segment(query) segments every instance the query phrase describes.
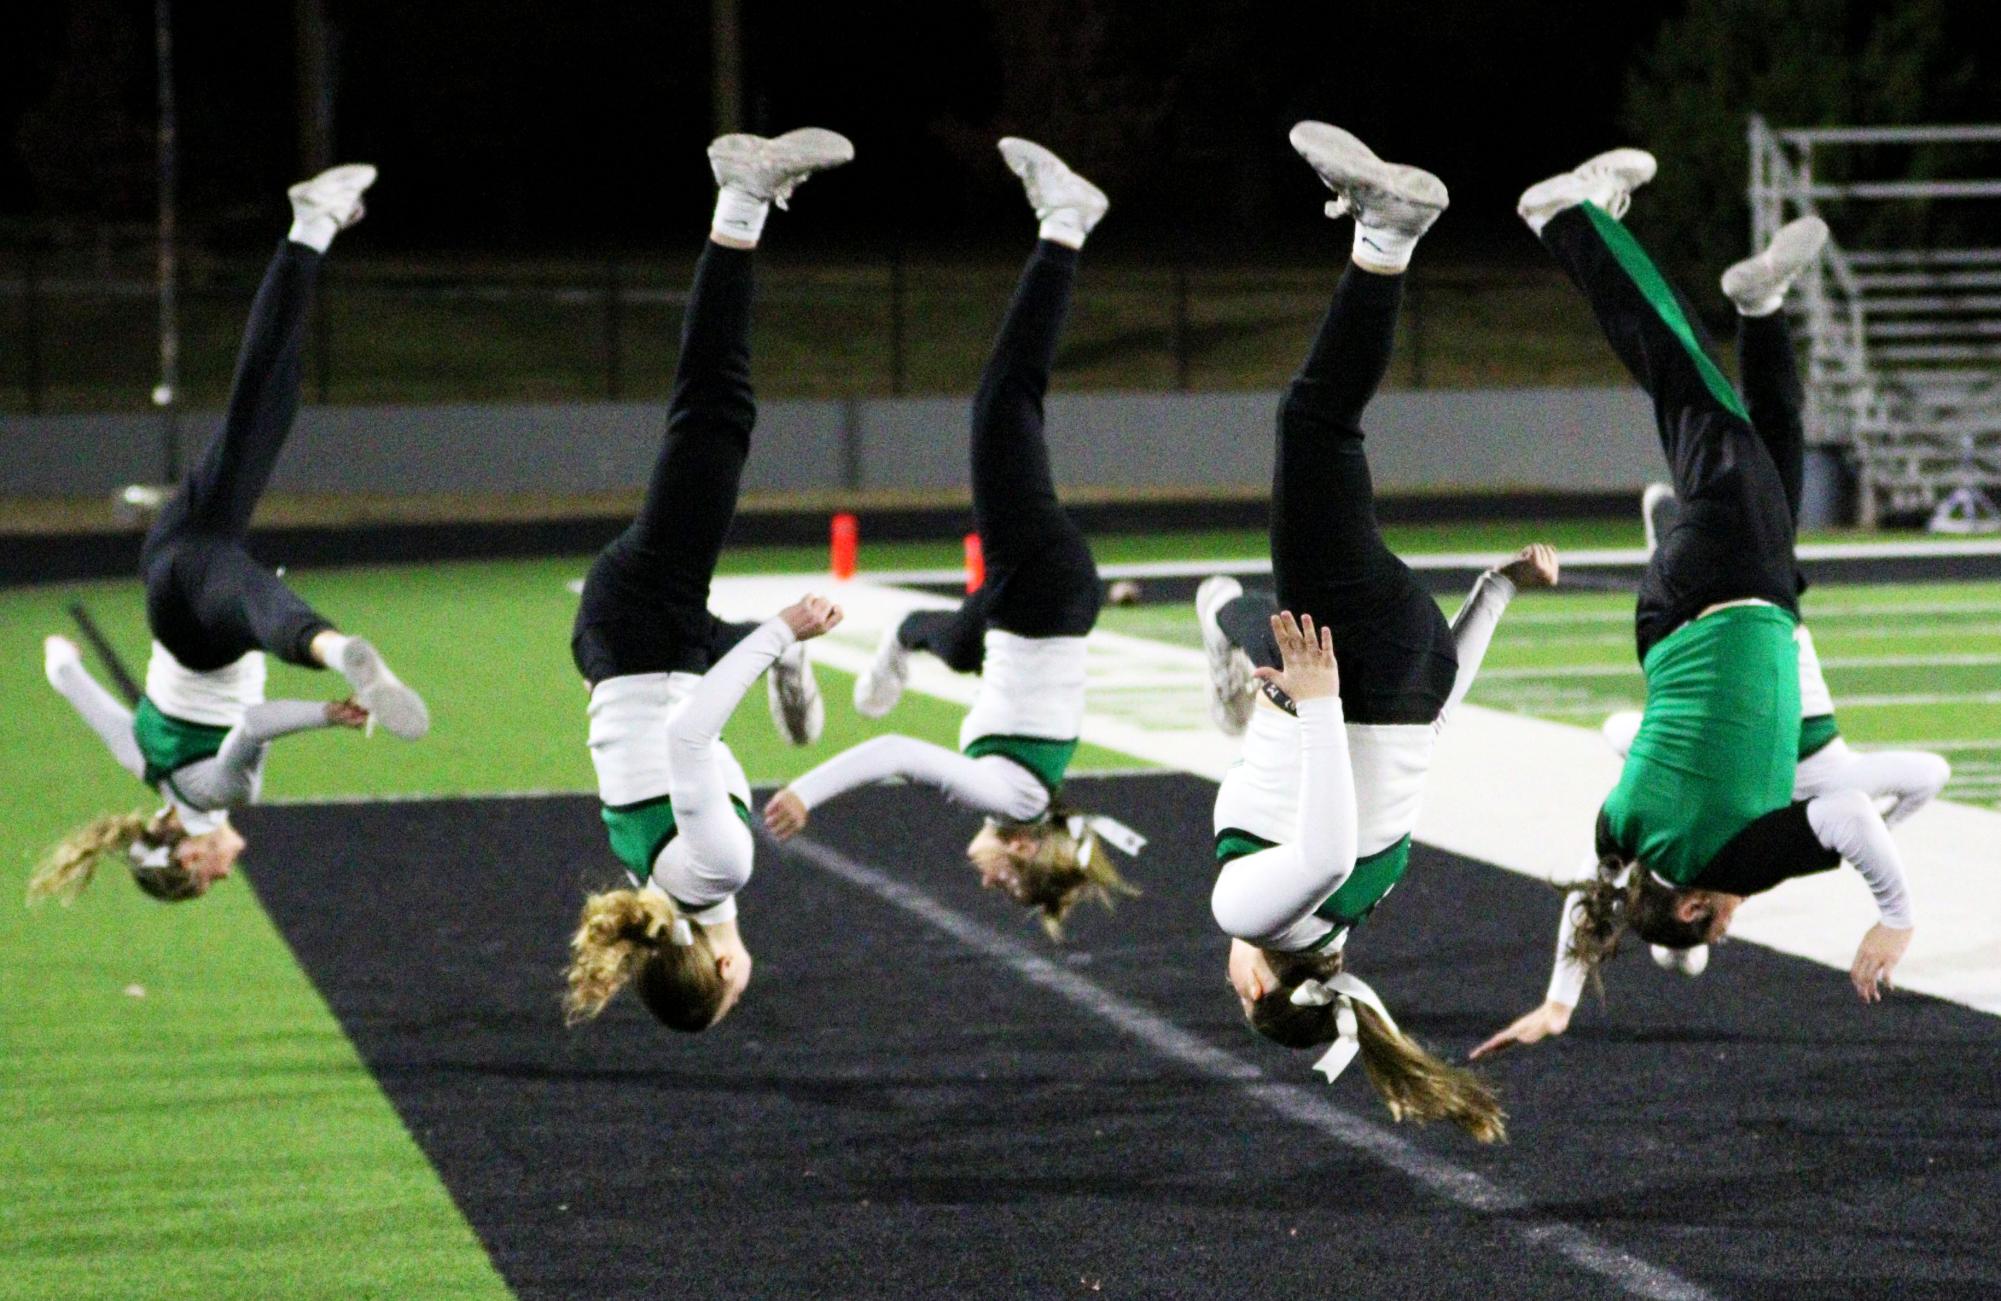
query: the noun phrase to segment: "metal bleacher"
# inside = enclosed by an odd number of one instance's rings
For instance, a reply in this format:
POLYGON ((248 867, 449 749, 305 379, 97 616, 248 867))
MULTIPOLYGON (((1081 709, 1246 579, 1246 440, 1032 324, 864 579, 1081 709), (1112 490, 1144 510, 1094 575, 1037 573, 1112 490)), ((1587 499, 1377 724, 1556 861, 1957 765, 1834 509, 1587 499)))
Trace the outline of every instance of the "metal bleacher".
MULTIPOLYGON (((1861 523, 1870 526, 1894 514, 1928 513, 1934 531, 1968 532, 2001 530, 2001 526, 2001 247, 1855 247, 1871 230, 1925 231, 1927 206, 1942 200, 2001 201, 2001 179, 1855 179, 1855 173, 1885 156, 1951 159, 1953 152, 1990 158, 2001 141, 2001 125, 1775 129, 1755 115, 1749 123, 1753 240, 1759 247, 1786 221, 1811 212, 1827 219, 1834 234, 1819 264, 1804 277, 1790 302, 1810 339, 1808 437, 1813 445, 1845 449, 1856 471, 1861 523), (1895 204, 1892 220, 1871 219, 1895 204)), ((2001 221, 1986 226, 2001 236, 2001 221)))

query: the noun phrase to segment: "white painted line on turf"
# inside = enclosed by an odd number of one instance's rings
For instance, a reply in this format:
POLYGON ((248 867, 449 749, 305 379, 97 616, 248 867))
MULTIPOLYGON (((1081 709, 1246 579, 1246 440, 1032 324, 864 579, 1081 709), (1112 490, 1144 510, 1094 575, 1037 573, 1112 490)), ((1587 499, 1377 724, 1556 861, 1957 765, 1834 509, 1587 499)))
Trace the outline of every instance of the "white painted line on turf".
POLYGON ((1442 1200, 1482 1215, 1496 1217, 1534 1250, 1550 1250, 1633 1296, 1694 1299, 1712 1295, 1694 1282, 1611 1245, 1567 1223, 1539 1216, 1532 1200, 1471 1170, 1422 1150, 1376 1123, 1367 1122, 1329 1102, 1321 1088, 1273 1081, 1260 1066, 1215 1047, 1176 1024, 937 900, 934 896, 804 836, 785 849, 831 875, 881 899, 1146 1045, 1159 1055, 1210 1078, 1233 1085, 1244 1096, 1285 1118, 1391 1167, 1442 1200))
MULTIPOLYGON (((1858 669, 2001 666, 2001 653, 1950 653, 1934 655, 1823 656, 1820 661, 1823 669, 1844 670, 1858 669)), ((1518 666, 1481 669, 1479 681, 1551 678, 1638 676, 1641 670, 1636 660, 1627 663, 1553 666, 1518 666)))

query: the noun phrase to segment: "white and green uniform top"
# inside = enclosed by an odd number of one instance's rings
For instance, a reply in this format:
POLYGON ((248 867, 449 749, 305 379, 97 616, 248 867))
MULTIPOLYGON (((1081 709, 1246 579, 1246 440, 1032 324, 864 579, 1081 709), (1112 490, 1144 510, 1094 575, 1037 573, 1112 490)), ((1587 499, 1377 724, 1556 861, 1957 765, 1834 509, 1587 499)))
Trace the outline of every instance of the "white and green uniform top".
POLYGON ((49 679, 105 744, 122 767, 158 792, 190 836, 204 834, 226 824, 228 809, 255 802, 260 790, 267 744, 291 733, 330 726, 324 702, 296 700, 264 701, 267 669, 263 653, 252 652, 217 670, 195 671, 179 663, 166 648, 155 641, 149 660, 144 694, 131 711, 95 681, 74 653, 52 656, 47 665, 49 679))
POLYGON ((1302 702, 1295 718, 1261 700, 1247 728, 1240 758, 1225 775, 1216 800, 1213 824, 1220 871, 1211 900, 1216 919, 1225 932, 1265 948, 1297 953, 1339 947, 1348 931, 1365 919, 1403 877, 1439 730, 1469 689, 1515 586, 1496 570, 1479 577, 1451 624, 1460 668, 1439 720, 1428 724, 1351 724, 1321 701, 1302 702))
POLYGON ((845 792, 894 777, 931 786, 965 807, 1005 823, 1032 823, 1046 816, 1078 747, 1085 707, 1087 639, 1083 637, 1030 638, 991 628, 984 633, 985 656, 980 685, 960 729, 960 752, 898 734, 878 737, 835 756, 794 781, 789 788, 809 810, 845 792))
POLYGON ((699 925, 722 924, 736 918, 735 896, 752 874, 753 841, 749 828, 749 788, 745 772, 721 737, 721 730, 750 686, 796 639, 780 618, 765 622, 702 675, 651 673, 603 679, 590 693, 589 741, 610 846, 638 887, 656 889, 670 897, 699 925))

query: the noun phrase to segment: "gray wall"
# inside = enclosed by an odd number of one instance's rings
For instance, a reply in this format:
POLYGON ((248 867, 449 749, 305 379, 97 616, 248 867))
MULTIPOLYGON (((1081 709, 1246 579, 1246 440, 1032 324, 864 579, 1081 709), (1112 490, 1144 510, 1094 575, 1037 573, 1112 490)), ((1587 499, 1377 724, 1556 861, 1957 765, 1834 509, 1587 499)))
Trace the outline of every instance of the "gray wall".
MULTIPOLYGON (((583 493, 642 485, 659 439, 664 407, 654 403, 316 408, 303 412, 274 479, 274 490, 319 493, 583 493)), ((1633 489, 1663 473, 1647 401, 1637 389, 1408 390, 1382 395, 1367 412, 1371 466, 1381 490, 1633 489)), ((1047 405, 1059 481, 1068 488, 1264 488, 1269 482, 1277 392, 1194 394, 1058 394, 1047 405)), ((855 401, 764 402, 744 487, 751 492, 960 487, 965 483, 966 400, 956 397, 855 401)), ((151 415, 0 417, 0 497, 94 497, 160 475, 159 421, 151 415)), ((215 412, 183 416, 184 442, 197 445, 215 425, 215 412)))

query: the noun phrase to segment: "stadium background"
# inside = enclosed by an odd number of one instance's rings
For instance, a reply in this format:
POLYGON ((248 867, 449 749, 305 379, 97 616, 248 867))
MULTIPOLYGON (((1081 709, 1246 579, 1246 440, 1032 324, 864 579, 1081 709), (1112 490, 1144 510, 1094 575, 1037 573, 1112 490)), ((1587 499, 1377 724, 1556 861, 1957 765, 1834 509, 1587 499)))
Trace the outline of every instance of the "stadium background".
MULTIPOLYGON (((0 909, 0 1296, 563 1294, 641 1286, 553 1227, 570 1207, 499 1220, 424 1088, 461 1089, 467 1114, 520 1124, 504 1086, 417 1058, 393 1034, 490 1044, 554 1018, 440 1004, 442 988, 554 990, 560 926, 505 971, 484 881, 541 880, 566 892, 603 875, 482 826, 592 787, 568 657, 569 583, 636 496, 673 363, 678 295, 707 216, 702 146, 718 121, 713 8, 327 3, 177 7, 184 336, 178 454, 162 440, 153 357, 152 6, 80 0, 0 16, 0 858, 16 877, 61 829, 134 794, 40 681, 39 641, 81 598, 137 663, 146 649, 130 569, 138 535, 110 503, 206 436, 286 184, 322 162, 365 157, 384 168, 367 220, 331 258, 306 387, 311 407, 262 518, 263 552, 344 623, 368 629, 433 703, 438 734, 418 748, 308 736, 276 748, 248 888, 224 889, 197 916, 104 882, 70 913, 0 909), (344 967, 324 933, 401 899, 386 874, 471 884, 427 902, 423 930, 470 959, 464 982, 359 956, 344 967), (300 30, 323 21, 332 53, 323 82, 305 76, 300 30), (399 861, 397 837, 445 820, 421 862, 399 861), (336 110, 323 130, 302 127, 303 85, 336 110)), ((829 509, 859 507, 865 571, 952 570, 964 494, 951 482, 963 443, 961 400, 982 361, 1026 228, 990 142, 1006 131, 1045 139, 1114 195, 1058 363, 1102 563, 1254 561, 1263 553, 1256 448, 1345 251, 1283 130, 1302 115, 1351 127, 1446 176, 1455 204, 1417 261, 1412 301, 1377 424, 1401 548, 1498 555, 1533 536, 1572 551, 1638 546, 1637 489, 1649 477, 1645 414, 1579 305, 1511 216, 1518 187, 1601 147, 1636 139, 1663 157, 1633 222, 1708 312, 1715 269, 1743 254, 1744 114, 1789 124, 1994 118, 1995 47, 1969 6, 1776 0, 1591 6, 743 5, 734 113, 751 130, 838 127, 858 141, 857 163, 804 193, 763 256, 755 372, 768 420, 731 574, 812 574, 829 509), (1152 455, 1144 493, 1120 474, 1136 411, 1177 453, 1152 455), (1201 451, 1220 425, 1240 457, 1219 473, 1201 451)), ((1520 1180, 1536 1213, 1614 1240, 1723 1294, 1806 1280, 1972 1292, 1998 1281, 1971 1207, 1995 1191, 1992 1019, 1913 997, 1900 1022, 1864 1021, 1788 957, 1725 962, 1692 1029, 1646 970, 1622 973, 1642 1029, 1580 1028, 1548 1061, 1504 1062, 1517 1160, 1477 1164, 1498 1183, 1520 1180), (1565 1110, 1631 1106, 1673 1069, 1690 1092, 1741 1087, 1738 1129, 1780 1147, 1771 1185, 1731 1182, 1726 1147, 1686 1183, 1651 1184, 1621 1165, 1629 1203, 1571 1204, 1618 1150, 1571 1152, 1565 1110), (1756 1268, 1728 1258, 1704 1198, 1756 1220, 1759 1199, 1787 1207, 1756 1268), (1873 1254, 1825 1228, 1872 1194, 1901 1199, 1873 1254), (1919 1094, 1862 1126, 1881 1083, 1843 1070, 1855 1052, 1919 1094), (1824 1095, 1799 1108, 1744 1083, 1813 1078, 1824 1095), (1805 999, 1835 1028, 1799 1036, 1787 1000, 1805 999)), ((1988 560, 1920 559, 1896 582, 1848 571, 1819 583, 1808 603, 1846 733, 1859 744, 1925 743, 1954 761, 1950 800, 2001 808, 2001 587, 1988 560)), ((829 1187, 744 1156, 769 1196, 674 1175, 704 1225, 719 1188, 747 1206, 717 1255, 755 1257, 758 1217, 933 1203, 962 1216, 1088 1204, 1187 1281, 1324 1284, 1326 1259, 1217 1247, 1213 1259, 1124 1217, 1116 1181, 1069 1187, 1062 1155, 936 1152, 924 1171, 1008 1171, 1000 1191, 926 1185, 866 1167, 829 1187)), ((1175 1207, 1247 1199, 1271 1224, 1332 1215, 1347 1167, 1298 1169, 1289 1184, 1254 1172, 1295 1141, 1208 1096, 1154 1095, 1115 1063, 1079 1065, 1081 1103, 1050 1075, 1026 994, 982 1050, 997 1078, 1119 1130, 1121 1143, 1171 1142, 1173 1109, 1245 1127, 1214 1170, 1140 1180, 1175 1207)), ((1584 727, 1638 700, 1627 596, 1575 569, 1584 592, 1525 598, 1505 622, 1473 703, 1584 727)), ((1043 1255, 1003 1230, 862 1262, 833 1291, 1159 1291, 1172 1286, 1109 1246, 1043 1255)), ((981 1086, 933 1062, 948 1083, 931 1099, 890 1048, 921 1007, 853 974, 841 1069, 798 1086, 896 1098, 916 1136, 974 1121, 981 1086)), ((1530 1213, 1418 1210, 1391 1218, 1432 1260, 1347 1259, 1360 1288, 1594 1283, 1502 1251, 1476 1266, 1494 1224, 1530 1213)), ((1383 972, 1405 984, 1415 1029, 1463 1048, 1526 1004, 1545 958, 1541 923, 1473 944, 1512 982, 1455 992, 1451 972, 1385 952, 1383 972)), ((824 667, 830 727, 821 747, 775 745, 754 698, 729 734, 755 782, 774 784, 865 732, 824 667)), ((663 1071, 642 1025, 618 1020, 610 1041, 704 1105, 730 1088, 727 1043, 663 1071)), ((1106 629, 1171 645, 1193 645, 1193 623, 1169 579, 1141 578, 1149 603, 1110 612, 1106 629)), ((676 1254, 648 1246, 616 1180, 581 1190, 635 1262, 672 1279, 676 1254)), ((1166 962, 1121 925, 1140 909, 1080 929, 1072 960, 1166 962)), ((535 1141, 629 1162, 631 1134, 593 1112, 535 1141)), ((1134 755, 1087 745, 1138 812, 1171 819, 1134 755)), ((800 1031, 775 997, 734 1043, 739 1053, 785 1053, 800 1031)), ((949 741, 957 710, 918 694, 893 721, 949 741)), ((1171 856, 1141 865, 1150 894, 1195 889, 1171 856)), ((1202 1032, 1230 1038, 1206 965, 1202 1032)), ((994 901, 954 896, 954 906, 1014 934, 994 901)), ((1198 912, 1170 938, 1210 962, 1198 912)), ((1543 911, 1539 895, 1494 899, 1495 917, 1543 911)), ((1661 1145, 1689 1122, 1673 1111, 1638 1136, 1661 1145)), ((682 1121, 638 1142, 701 1143, 682 1121)), ((837 1245, 794 1244, 802 1262, 840 1260, 837 1245)), ((320 685, 277 669, 272 693, 320 685)), ((796 1275, 765 1277, 769 1291, 805 1290, 796 1275)))

